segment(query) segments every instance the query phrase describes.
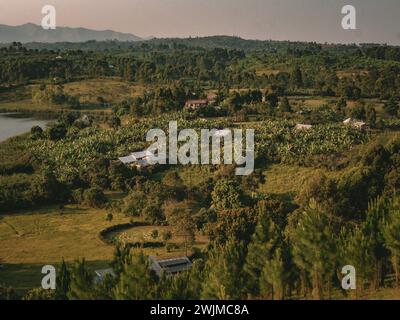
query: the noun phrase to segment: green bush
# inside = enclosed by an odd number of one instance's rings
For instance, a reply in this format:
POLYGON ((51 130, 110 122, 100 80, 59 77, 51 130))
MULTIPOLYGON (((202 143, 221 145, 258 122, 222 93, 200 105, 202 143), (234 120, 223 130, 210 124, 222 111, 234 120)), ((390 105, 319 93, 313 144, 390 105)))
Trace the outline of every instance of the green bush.
POLYGON ((96 187, 85 190, 83 193, 83 200, 84 204, 94 208, 101 208, 106 204, 107 200, 102 190, 96 187))
POLYGON ((40 288, 34 288, 26 293, 26 294, 23 298, 23 300, 54 300, 55 296, 55 291, 51 290, 47 290, 40 288))

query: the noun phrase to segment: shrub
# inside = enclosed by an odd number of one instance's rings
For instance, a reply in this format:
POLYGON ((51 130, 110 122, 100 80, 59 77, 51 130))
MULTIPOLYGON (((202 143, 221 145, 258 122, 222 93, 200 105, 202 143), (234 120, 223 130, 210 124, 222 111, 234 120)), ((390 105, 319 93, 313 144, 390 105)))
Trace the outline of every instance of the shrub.
POLYGON ((26 294, 23 298, 23 300, 54 300, 55 296, 54 291, 52 290, 47 290, 40 288, 34 288, 26 293, 26 294))
POLYGON ((39 126, 33 126, 31 129, 31 138, 34 139, 39 139, 43 137, 43 129, 39 126))
POLYGON ((83 196, 84 204, 95 208, 99 208, 103 207, 107 200, 102 190, 96 187, 92 188, 91 188, 84 191, 83 196))
POLYGON ((78 204, 83 202, 83 189, 80 188, 72 190, 72 199, 75 203, 79 203, 78 204))
POLYGON ((151 232, 151 236, 153 239, 157 239, 159 237, 159 233, 157 229, 156 229, 151 232))

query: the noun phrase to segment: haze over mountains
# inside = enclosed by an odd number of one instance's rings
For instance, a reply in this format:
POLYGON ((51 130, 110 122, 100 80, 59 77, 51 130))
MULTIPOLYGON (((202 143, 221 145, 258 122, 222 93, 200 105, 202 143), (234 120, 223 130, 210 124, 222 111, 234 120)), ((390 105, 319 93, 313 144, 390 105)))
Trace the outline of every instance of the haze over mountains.
POLYGON ((21 42, 21 43, 36 42, 54 43, 57 42, 83 42, 91 40, 102 41, 110 40, 127 41, 139 41, 143 39, 132 34, 117 32, 110 30, 99 31, 82 28, 59 27, 55 30, 45 30, 40 26, 30 23, 17 26, 0 25, 0 43, 21 42))

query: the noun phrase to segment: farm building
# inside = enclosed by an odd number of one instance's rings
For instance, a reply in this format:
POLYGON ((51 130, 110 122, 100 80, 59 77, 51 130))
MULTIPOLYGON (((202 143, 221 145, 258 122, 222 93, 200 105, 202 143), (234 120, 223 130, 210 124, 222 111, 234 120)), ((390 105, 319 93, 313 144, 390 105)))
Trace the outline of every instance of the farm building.
POLYGON ((190 269, 192 265, 192 264, 188 257, 181 257, 172 259, 162 260, 157 261, 156 258, 151 256, 149 259, 150 259, 151 269, 155 271, 158 276, 160 277, 164 274, 169 275, 173 275, 190 269))
POLYGON ((215 104, 217 100, 217 96, 215 95, 209 95, 206 99, 188 100, 185 104, 185 109, 188 109, 193 110, 203 106, 212 105, 214 105, 215 104))
POLYGON ((295 126, 295 130, 308 130, 312 128, 313 127, 312 125, 304 124, 298 124, 295 126))
POLYGON ((146 167, 152 165, 152 160, 154 156, 150 151, 146 150, 145 151, 135 152, 127 156, 118 158, 123 164, 137 167, 138 169, 146 167))
POLYGON ((188 100, 185 104, 185 108, 188 109, 194 109, 198 108, 202 106, 207 106, 209 104, 209 100, 207 99, 201 99, 197 100, 188 100))
POLYGON ((366 123, 362 121, 350 118, 349 118, 343 121, 344 126, 345 125, 352 126, 362 131, 363 130, 365 129, 366 125, 366 123))

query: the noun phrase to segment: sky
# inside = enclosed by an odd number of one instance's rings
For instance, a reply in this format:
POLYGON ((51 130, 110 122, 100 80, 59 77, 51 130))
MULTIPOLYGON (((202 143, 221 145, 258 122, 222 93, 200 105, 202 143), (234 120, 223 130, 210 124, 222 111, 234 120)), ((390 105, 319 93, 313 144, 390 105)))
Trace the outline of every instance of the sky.
POLYGON ((365 42, 400 44, 400 0, 235 0, 0 0, 0 24, 17 25, 29 22, 40 24, 42 18, 41 9, 46 4, 54 5, 57 11, 57 26, 82 27, 99 30, 110 29, 116 31, 131 33, 141 37, 179 37, 219 35, 232 35, 250 39, 297 40, 336 43, 367 43, 365 42), (356 7, 357 30, 343 30, 341 23, 342 17, 341 8, 348 4, 356 7))

